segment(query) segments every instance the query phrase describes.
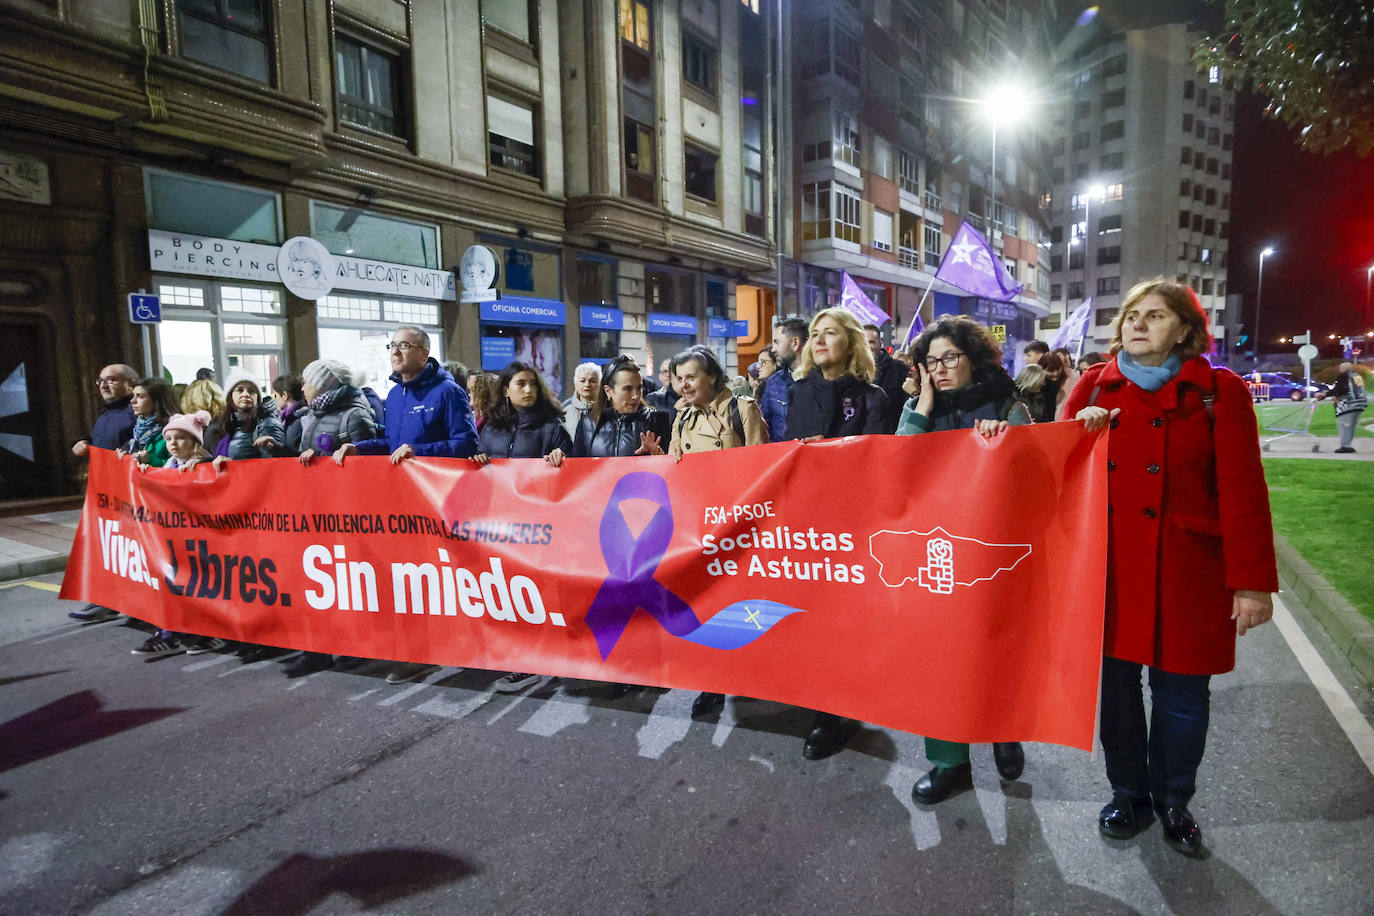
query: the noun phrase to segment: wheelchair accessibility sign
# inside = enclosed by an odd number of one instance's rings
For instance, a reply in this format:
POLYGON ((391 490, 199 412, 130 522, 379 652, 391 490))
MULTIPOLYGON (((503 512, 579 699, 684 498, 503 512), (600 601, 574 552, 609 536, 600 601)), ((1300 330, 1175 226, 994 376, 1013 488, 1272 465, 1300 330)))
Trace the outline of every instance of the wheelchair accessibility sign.
POLYGON ((128 308, 130 322, 137 324, 157 324, 161 322, 160 305, 160 299, 157 295, 130 293, 128 297, 128 308))

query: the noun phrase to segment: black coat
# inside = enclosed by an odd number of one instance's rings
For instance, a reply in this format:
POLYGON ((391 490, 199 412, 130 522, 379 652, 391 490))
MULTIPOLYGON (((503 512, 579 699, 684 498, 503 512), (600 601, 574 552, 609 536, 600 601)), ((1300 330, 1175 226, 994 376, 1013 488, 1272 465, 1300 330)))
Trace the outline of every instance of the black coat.
POLYGON ((542 458, 556 448, 571 456, 572 452, 571 438, 562 424, 561 417, 549 418, 545 413, 532 410, 519 410, 513 426, 499 427, 489 419, 480 431, 480 450, 492 458, 542 458))
POLYGON ((828 438, 874 433, 889 433, 896 430, 887 428, 887 396, 875 385, 864 382, 852 375, 846 375, 834 381, 825 379, 820 369, 815 368, 793 385, 789 393, 786 427, 788 439, 800 439, 818 435, 828 438))
POLYGON ((902 387, 908 377, 908 368, 905 364, 889 355, 885 350, 881 350, 875 361, 876 367, 874 383, 883 390, 887 398, 887 407, 885 415, 886 427, 882 432, 895 433, 902 408, 908 397, 902 387))
POLYGON ((662 449, 667 453, 670 441, 670 422, 666 413, 642 406, 635 414, 620 414, 611 409, 604 410, 599 420, 594 423, 590 414, 584 415, 578 426, 572 454, 576 457, 620 457, 633 455, 641 446, 640 435, 649 430, 658 435, 662 449))
POLYGON ((135 420, 131 404, 132 394, 118 399, 110 403, 102 403, 99 414, 94 422, 90 436, 88 440, 92 446, 112 450, 119 448, 131 438, 135 420))

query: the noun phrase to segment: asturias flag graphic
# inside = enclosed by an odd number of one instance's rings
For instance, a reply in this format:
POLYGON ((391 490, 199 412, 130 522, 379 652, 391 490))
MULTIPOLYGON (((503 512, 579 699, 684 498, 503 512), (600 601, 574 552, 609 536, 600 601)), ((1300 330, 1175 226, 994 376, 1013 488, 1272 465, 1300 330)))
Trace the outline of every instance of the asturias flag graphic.
POLYGON ((950 245, 936 274, 937 278, 982 298, 999 301, 1010 301, 1023 290, 1023 285, 1015 283, 987 240, 967 222, 963 222, 950 245))

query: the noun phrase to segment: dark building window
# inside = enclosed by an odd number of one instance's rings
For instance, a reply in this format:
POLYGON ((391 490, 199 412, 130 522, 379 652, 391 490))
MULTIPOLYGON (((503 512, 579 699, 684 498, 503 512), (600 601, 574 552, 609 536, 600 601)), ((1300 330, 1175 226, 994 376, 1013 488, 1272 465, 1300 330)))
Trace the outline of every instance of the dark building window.
POLYGON ((271 84, 271 52, 268 4, 263 0, 178 0, 177 7, 181 54, 186 58, 266 84, 271 84))
POLYGON ((525 43, 530 43, 535 32, 533 25, 536 7, 530 0, 481 0, 481 14, 484 25, 493 27, 525 43))
POLYGON ((1116 317, 1116 310, 1112 309, 1100 309, 1095 311, 1094 321, 1097 326, 1110 326, 1116 317))
POLYGON ((688 83, 709 94, 714 95, 716 91, 716 50, 707 43, 689 31, 683 33, 683 76, 688 83))
POLYGON ((1117 139, 1124 137, 1124 121, 1115 121, 1104 124, 1101 129, 1101 140, 1105 141, 1117 139))
POLYGON ((1183 229, 1188 229, 1191 221, 1191 216, 1188 210, 1180 210, 1178 216, 1178 228, 1183 229))
POLYGON ((1073 116, 1076 119, 1082 119, 1090 117, 1092 113, 1092 102, 1086 101, 1079 101, 1074 103, 1073 116))
POLYGON ((401 104, 399 61, 397 57, 343 35, 336 35, 335 44, 338 116, 342 121, 400 137, 404 132, 403 110, 401 104))
POLYGON ((654 135, 651 127, 627 117, 624 121, 626 191, 631 196, 652 204, 655 200, 655 170, 654 135))
POLYGON ((1072 146, 1074 150, 1086 149, 1091 143, 1091 135, 1089 131, 1081 131, 1075 133, 1073 136, 1072 146))
POLYGON ((1104 153, 1100 158, 1100 168, 1103 170, 1110 170, 1119 169, 1124 166, 1124 152, 1104 153))
POLYGON ((716 178, 718 155, 688 144, 684 146, 685 156, 685 188, 688 194, 713 202, 717 200, 717 183, 716 178))
POLYGON ((1098 231, 1099 235, 1121 230, 1122 226, 1122 218, 1121 214, 1113 214, 1100 217, 1098 221, 1098 231))
POLYGON ((541 177, 540 161, 536 139, 536 110, 532 106, 488 94, 487 99, 489 162, 491 166, 537 178, 541 177))
POLYGON ((1106 246, 1097 250, 1097 265, 1116 264, 1120 262, 1121 254, 1120 246, 1106 246))
POLYGON ((1098 294, 1115 294, 1120 292, 1120 277, 1104 277, 1098 278, 1096 290, 1098 294))
MULTIPOLYGON (((1062 271, 1064 266, 1063 255, 1061 254, 1053 254, 1051 257, 1051 270, 1055 272, 1062 271)), ((1058 298, 1057 294, 1054 298, 1058 298)))
POLYGON ((1080 249, 1070 251, 1069 262, 1069 268, 1072 270, 1083 269, 1085 261, 1085 252, 1080 249))

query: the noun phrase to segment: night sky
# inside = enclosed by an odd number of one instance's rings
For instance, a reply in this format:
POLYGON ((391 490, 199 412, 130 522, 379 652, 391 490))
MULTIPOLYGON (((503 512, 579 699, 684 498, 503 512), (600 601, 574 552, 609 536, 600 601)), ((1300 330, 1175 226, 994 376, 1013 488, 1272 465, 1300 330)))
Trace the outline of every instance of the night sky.
MULTIPOLYGON (((1245 334, 1253 330, 1259 251, 1270 245, 1276 252, 1265 260, 1261 333, 1267 346, 1277 346, 1278 337, 1299 334, 1308 328, 1328 348, 1327 334, 1360 334, 1373 328, 1365 317, 1366 268, 1374 265, 1374 154, 1363 160, 1349 150, 1328 156, 1304 152, 1296 143, 1297 129, 1262 116, 1265 99, 1247 92, 1238 94, 1235 133, 1227 291, 1244 295, 1245 334)), ((1224 21, 1221 4, 1189 0, 1122 0, 1102 3, 1094 27, 1112 30, 1181 21, 1193 23, 1199 30, 1216 33, 1224 21)), ((1060 36, 1068 36, 1086 4, 1062 4, 1060 36)))

